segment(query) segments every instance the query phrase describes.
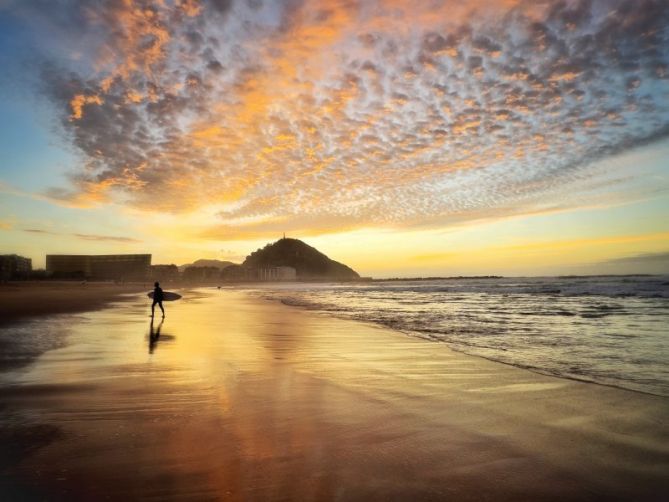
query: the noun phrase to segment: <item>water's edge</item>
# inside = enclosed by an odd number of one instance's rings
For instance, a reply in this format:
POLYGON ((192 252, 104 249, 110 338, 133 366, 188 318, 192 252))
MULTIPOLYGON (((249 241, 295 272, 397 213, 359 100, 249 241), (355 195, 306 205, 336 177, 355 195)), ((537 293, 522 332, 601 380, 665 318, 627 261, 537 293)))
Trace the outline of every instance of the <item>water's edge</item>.
POLYGON ((663 276, 630 278, 545 278, 465 281, 399 282, 365 285, 343 285, 278 284, 247 288, 254 294, 263 298, 280 301, 284 304, 341 318, 373 323, 424 340, 444 343, 450 348, 462 353, 521 368, 541 374, 624 389, 657 396, 669 397, 669 338, 665 334, 669 321, 669 284, 663 276))

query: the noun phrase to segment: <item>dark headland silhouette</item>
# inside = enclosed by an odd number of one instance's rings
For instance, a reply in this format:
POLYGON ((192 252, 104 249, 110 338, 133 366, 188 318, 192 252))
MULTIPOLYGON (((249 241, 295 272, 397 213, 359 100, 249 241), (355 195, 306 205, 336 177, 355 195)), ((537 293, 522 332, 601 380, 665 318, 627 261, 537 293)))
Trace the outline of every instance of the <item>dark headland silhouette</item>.
POLYGON ((298 280, 328 279, 333 280, 356 280, 360 278, 359 274, 349 267, 331 259, 316 249, 297 239, 283 238, 253 252, 247 256, 241 267, 252 268, 279 267, 291 267, 295 269, 298 280))

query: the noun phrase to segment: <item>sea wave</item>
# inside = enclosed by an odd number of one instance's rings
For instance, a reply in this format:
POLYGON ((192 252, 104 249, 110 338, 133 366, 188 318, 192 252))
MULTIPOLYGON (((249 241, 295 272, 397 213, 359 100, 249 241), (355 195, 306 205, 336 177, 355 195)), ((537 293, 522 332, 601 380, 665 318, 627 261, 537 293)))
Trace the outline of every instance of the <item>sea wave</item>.
POLYGON ((635 277, 559 278, 454 279, 427 281, 395 281, 358 284, 297 284, 268 286, 257 290, 261 295, 288 305, 355 320, 376 323, 426 340, 445 343, 456 350, 552 375, 583 380, 650 393, 669 396, 669 338, 665 336, 669 321, 669 282, 666 277, 635 277))

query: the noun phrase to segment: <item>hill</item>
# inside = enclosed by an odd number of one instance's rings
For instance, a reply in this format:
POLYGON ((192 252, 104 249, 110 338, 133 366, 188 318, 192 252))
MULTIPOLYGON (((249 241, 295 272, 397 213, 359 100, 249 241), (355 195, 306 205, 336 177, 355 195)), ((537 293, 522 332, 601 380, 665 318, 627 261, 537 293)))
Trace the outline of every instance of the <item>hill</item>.
POLYGON ((232 265, 235 265, 235 263, 228 261, 224 261, 213 259, 199 259, 191 263, 182 265, 178 267, 180 272, 182 272, 188 267, 214 267, 220 270, 232 265))
POLYGON ((243 266, 252 267, 264 267, 289 266, 296 269, 298 279, 320 279, 343 280, 353 280, 359 278, 359 274, 349 267, 331 259, 316 249, 297 239, 284 238, 272 243, 268 244, 263 248, 252 253, 243 261, 243 266))

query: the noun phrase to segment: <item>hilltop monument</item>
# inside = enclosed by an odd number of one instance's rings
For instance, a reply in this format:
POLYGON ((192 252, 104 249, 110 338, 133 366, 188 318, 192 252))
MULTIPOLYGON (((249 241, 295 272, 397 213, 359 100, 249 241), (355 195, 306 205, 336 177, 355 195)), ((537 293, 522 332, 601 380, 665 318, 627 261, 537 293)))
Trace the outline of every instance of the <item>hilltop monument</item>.
POLYGON ((244 267, 255 268, 278 267, 290 267, 295 268, 298 280, 355 280, 360 278, 359 274, 349 267, 331 259, 316 249, 297 239, 283 237, 276 242, 268 244, 263 248, 257 250, 248 255, 242 265, 244 267))

